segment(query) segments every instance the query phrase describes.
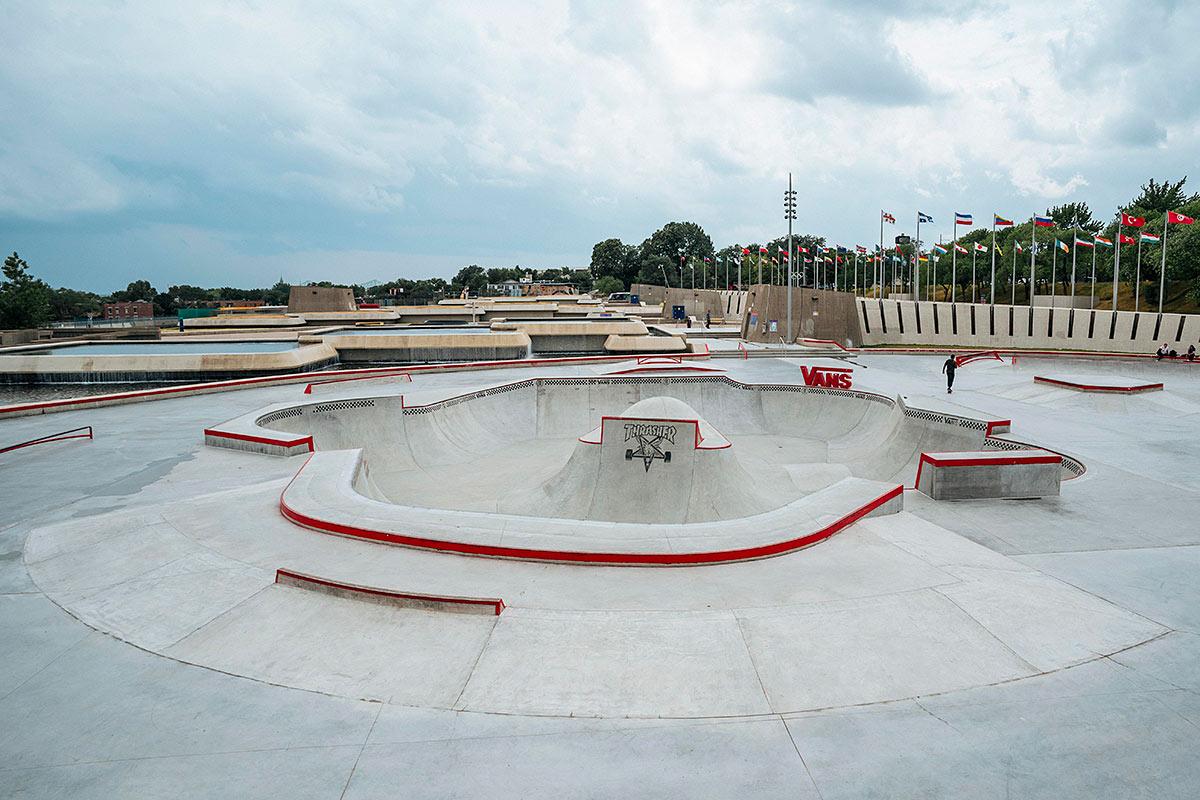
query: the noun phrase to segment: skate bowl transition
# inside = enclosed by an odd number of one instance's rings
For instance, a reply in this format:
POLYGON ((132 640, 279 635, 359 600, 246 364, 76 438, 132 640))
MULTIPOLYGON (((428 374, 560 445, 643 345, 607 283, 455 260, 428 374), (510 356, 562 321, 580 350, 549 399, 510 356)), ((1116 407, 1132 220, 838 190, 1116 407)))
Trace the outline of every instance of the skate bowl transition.
POLYGON ((417 406, 395 395, 269 407, 205 431, 208 444, 274 454, 309 453, 306 461, 280 497, 280 512, 294 523, 320 531, 388 543, 470 555, 604 565, 682 565, 719 563, 774 556, 815 544, 863 518, 902 510, 904 482, 912 482, 922 451, 1018 449, 1026 445, 991 436, 1001 423, 906 407, 903 400, 869 392, 793 385, 746 385, 725 376, 533 378, 417 406))

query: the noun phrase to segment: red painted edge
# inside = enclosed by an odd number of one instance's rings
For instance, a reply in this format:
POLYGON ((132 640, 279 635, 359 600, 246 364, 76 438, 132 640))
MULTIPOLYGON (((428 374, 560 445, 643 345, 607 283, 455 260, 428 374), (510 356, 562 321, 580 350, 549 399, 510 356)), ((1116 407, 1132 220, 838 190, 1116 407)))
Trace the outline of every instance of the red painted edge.
POLYGON ((306 446, 310 452, 315 452, 315 446, 311 435, 291 440, 286 440, 207 428, 203 430, 205 436, 257 443, 288 448, 300 446, 306 446))
POLYGON ((359 375, 348 377, 319 381, 314 381, 307 384, 302 394, 312 394, 312 390, 314 386, 321 386, 329 384, 353 381, 376 379, 390 377, 407 377, 410 383, 412 379, 407 370, 398 370, 395 372, 386 372, 375 375, 359 375))
POLYGON ((1163 389, 1164 383, 1139 384, 1130 386, 1104 386, 1085 384, 1038 376, 1034 376, 1034 382, 1050 384, 1068 388, 1091 392, 1126 393, 1159 390, 1163 389))
POLYGON ((991 435, 996 428, 1004 427, 1011 428, 1012 423, 1012 419, 1005 419, 1003 420, 996 420, 988 421, 986 424, 985 438, 991 435))
POLYGON ((91 425, 45 436, 39 438, 0 448, 0 454, 41 444, 76 439, 87 439, 91 440, 94 438, 91 425), (76 433, 76 431, 86 431, 86 433, 76 433))
POLYGON ((627 566, 673 566, 708 565, 765 558, 785 554, 827 539, 903 493, 903 486, 898 486, 819 530, 801 537, 759 546, 731 550, 683 553, 613 553, 533 549, 437 540, 422 537, 378 531, 317 519, 292 510, 281 495, 279 507, 283 516, 296 524, 323 532, 414 548, 464 555, 551 562, 627 566))
POLYGON ((489 606, 493 609, 494 615, 499 616, 506 606, 501 598, 474 598, 454 596, 443 596, 418 593, 407 593, 362 586, 318 577, 286 569, 280 568, 276 572, 275 582, 278 583, 281 576, 326 587, 374 596, 456 605, 489 606))
MULTIPOLYGON (((928 462, 931 466, 942 467, 979 466, 996 466, 1022 464, 1061 464, 1063 457, 1059 454, 1031 456, 1010 455, 1000 456, 996 458, 985 458, 950 460, 939 460, 927 453, 922 453, 919 460, 913 489, 920 490, 920 479, 924 465, 928 462)), ((997 451, 1010 453, 1013 451, 997 451)))
POLYGON ((663 372, 685 372, 689 371, 696 372, 715 373, 724 372, 724 370, 715 368, 692 365, 674 365, 663 364, 659 365, 650 365, 634 367, 622 370, 618 370, 604 373, 606 375, 618 375, 663 372))
POLYGON ((824 339, 802 338, 799 341, 803 343, 808 342, 812 342, 832 345, 848 353, 858 352, 858 350, 847 348, 837 341, 824 339))

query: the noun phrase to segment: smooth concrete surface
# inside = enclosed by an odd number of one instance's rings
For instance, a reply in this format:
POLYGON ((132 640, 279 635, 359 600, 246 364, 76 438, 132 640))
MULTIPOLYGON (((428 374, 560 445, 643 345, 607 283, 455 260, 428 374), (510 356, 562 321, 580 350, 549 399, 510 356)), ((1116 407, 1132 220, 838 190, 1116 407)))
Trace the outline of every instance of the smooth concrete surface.
MULTIPOLYGON (((1166 391, 1131 398, 1086 395, 1031 383, 1048 361, 967 366, 958 371, 954 402, 979 418, 1012 419, 1012 437, 1078 456, 1088 467, 1054 499, 940 504, 910 491, 904 513, 860 522, 821 545, 774 559, 695 569, 604 568, 465 558, 352 541, 296 528, 278 515, 278 496, 302 460, 204 447, 200 431, 211 423, 302 401, 302 386, 280 386, 0 421, 0 441, 22 440, 76 424, 93 424, 98 437, 0 455, 0 796, 27 798, 157 797, 370 798, 381 797, 1192 798, 1200 794, 1196 746, 1200 723, 1200 533, 1193 522, 1200 492, 1193 432, 1200 417, 1200 376, 1166 363, 1113 370, 1166 381, 1166 391), (503 597, 509 608, 499 618, 390 608, 274 585, 273 570, 280 567, 396 590, 503 597)), ((854 387, 913 398, 938 392, 942 357, 866 355, 857 359, 854 387)), ((522 379, 530 370, 417 376, 394 391, 433 398, 522 379)), ((722 364, 742 382, 802 382, 795 362, 766 358, 722 364)), ((1096 373, 1096 363, 1052 360, 1055 373, 1096 373)), ((562 368, 562 376, 592 376, 612 366, 562 368)))

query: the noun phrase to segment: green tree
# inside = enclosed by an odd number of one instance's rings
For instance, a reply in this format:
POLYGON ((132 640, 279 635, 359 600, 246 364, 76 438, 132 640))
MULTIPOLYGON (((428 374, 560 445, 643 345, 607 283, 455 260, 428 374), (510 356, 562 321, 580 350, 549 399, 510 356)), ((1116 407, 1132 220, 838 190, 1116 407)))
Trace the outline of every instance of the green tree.
POLYGON ((4 260, 3 270, 4 280, 0 285, 0 328, 16 329, 43 327, 50 321, 51 315, 49 287, 41 281, 33 277, 29 271, 29 265, 14 252, 4 260))
POLYGON ((65 288, 50 289, 48 297, 51 311, 51 319, 60 321, 64 321, 86 317, 90 314, 98 317, 102 310, 103 301, 101 297, 94 293, 65 288))
POLYGON ((1169 210, 1176 210, 1185 205, 1190 204, 1200 199, 1200 195, 1196 194, 1189 195, 1182 190, 1187 180, 1187 175, 1175 182, 1168 180, 1159 183, 1152 178, 1146 184, 1142 185, 1140 194, 1129 204, 1136 209, 1164 213, 1169 210))
POLYGON ((609 294, 621 292, 626 288, 621 280, 611 275, 604 275, 595 280, 594 286, 595 294, 601 297, 607 297, 609 294))
POLYGON ((477 265, 470 265, 462 268, 455 276, 452 283, 455 287, 465 287, 471 290, 472 293, 481 293, 485 290, 487 281, 486 273, 483 268, 477 265))
POLYGON ((1047 214, 1063 229, 1073 228, 1073 223, 1077 224, 1079 228, 1093 234, 1100 231, 1104 225, 1098 220, 1094 219, 1087 202, 1072 202, 1047 208, 1047 214))

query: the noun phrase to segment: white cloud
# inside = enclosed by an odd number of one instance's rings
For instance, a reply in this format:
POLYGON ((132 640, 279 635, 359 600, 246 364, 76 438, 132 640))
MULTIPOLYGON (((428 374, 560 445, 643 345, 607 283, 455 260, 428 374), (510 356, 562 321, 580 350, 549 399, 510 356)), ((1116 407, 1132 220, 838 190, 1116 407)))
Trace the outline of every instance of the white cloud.
POLYGON ((31 229, 22 220, 111 219, 114 232, 157 224, 231 229, 230 247, 261 258, 284 246, 315 252, 430 253, 429 241, 475 244, 445 256, 479 261, 508 252, 585 262, 594 239, 616 234, 637 242, 668 219, 694 218, 720 241, 771 237, 782 223, 777 205, 786 171, 796 172, 803 224, 840 241, 868 236, 878 208, 916 206, 944 218, 952 207, 1021 211, 1079 197, 1100 210, 1130 196, 1144 177, 1181 174, 1197 159, 1198 83, 1168 79, 1198 68, 1195 14, 1183 4, 1066 2, 1052 5, 1024 0, 944 8, 903 0, 848 6, 825 0, 801 6, 774 0, 711 4, 634 0, 612 3, 549 1, 521 3, 272 3, 249 7, 17 3, 0 54, 0 91, 13 105, 0 146, 1 232, 19 240, 31 229))

